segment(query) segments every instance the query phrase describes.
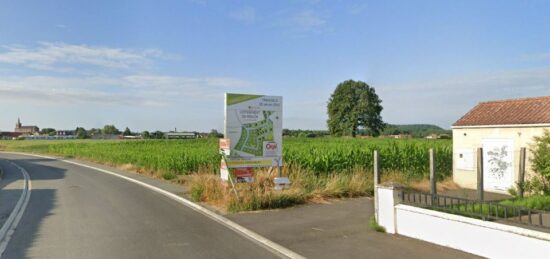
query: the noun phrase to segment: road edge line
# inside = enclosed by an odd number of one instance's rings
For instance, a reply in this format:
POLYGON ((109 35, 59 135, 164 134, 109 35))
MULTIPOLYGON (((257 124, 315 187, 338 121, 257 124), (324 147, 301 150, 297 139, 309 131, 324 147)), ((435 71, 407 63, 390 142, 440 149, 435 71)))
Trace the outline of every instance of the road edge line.
POLYGON ((223 225, 244 237, 265 248, 275 254, 282 257, 300 259, 305 258, 305 257, 296 253, 240 225, 228 219, 205 208, 198 204, 170 192, 143 182, 117 173, 104 169, 69 160, 61 159, 53 157, 41 155, 16 152, 2 152, 1 153, 15 154, 20 155, 32 156, 50 159, 59 161, 87 168, 91 169, 117 177, 124 179, 161 194, 178 202, 183 205, 188 207, 198 212, 223 225))
POLYGON ((24 186, 23 191, 16 205, 10 214, 8 218, 0 230, 0 259, 5 250, 21 219, 28 204, 30 198, 31 192, 32 187, 29 174, 24 168, 18 165, 12 161, 8 161, 19 170, 22 174, 24 178, 24 186))

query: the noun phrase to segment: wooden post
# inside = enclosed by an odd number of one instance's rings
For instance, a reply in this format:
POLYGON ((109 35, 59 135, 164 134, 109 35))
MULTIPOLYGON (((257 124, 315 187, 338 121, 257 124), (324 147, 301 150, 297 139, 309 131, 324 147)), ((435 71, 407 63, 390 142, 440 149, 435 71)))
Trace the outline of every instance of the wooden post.
POLYGON ((520 150, 520 154, 519 171, 518 188, 518 196, 521 198, 523 198, 524 194, 524 187, 526 160, 526 148, 524 147, 523 146, 520 150))
POLYGON ((437 181, 435 171, 435 151, 432 147, 430 150, 429 148, 429 157, 430 181, 430 187, 432 198, 432 205, 434 205, 436 198, 437 193, 436 184, 437 181))
POLYGON ((375 150, 374 153, 374 158, 373 162, 374 166, 374 184, 376 188, 376 185, 380 184, 381 181, 380 176, 380 163, 379 158, 380 160, 379 154, 377 150, 375 150))
POLYGON ((380 171, 379 154, 377 150, 374 150, 373 162, 374 168, 374 202, 375 216, 376 222, 380 222, 378 220, 378 202, 377 187, 380 183, 380 171))
POLYGON ((484 193, 483 174, 483 149, 478 147, 477 152, 477 182, 478 184, 477 188, 479 199, 480 201, 484 201, 484 193))

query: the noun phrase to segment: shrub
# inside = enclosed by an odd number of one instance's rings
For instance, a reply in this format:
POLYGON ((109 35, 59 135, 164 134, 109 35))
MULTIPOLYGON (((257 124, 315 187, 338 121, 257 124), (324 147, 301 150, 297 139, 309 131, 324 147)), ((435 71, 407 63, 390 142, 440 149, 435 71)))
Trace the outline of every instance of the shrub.
POLYGON ((534 173, 530 180, 525 183, 525 190, 532 193, 537 194, 550 195, 550 131, 545 130, 542 136, 534 138, 535 142, 531 147, 531 151, 533 155, 530 159, 531 164, 531 168, 534 173))

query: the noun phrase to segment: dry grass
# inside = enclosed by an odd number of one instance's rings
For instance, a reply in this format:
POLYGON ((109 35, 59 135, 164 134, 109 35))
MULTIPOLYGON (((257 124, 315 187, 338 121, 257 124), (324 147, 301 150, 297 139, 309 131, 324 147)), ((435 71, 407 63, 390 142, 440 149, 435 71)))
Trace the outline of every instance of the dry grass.
POLYGON ((282 208, 308 202, 319 203, 325 203, 327 199, 333 198, 367 196, 373 194, 373 182, 371 174, 361 168, 357 168, 349 172, 317 175, 310 171, 299 167, 284 166, 282 174, 290 179, 292 184, 290 188, 282 191, 273 191, 273 180, 275 173, 270 174, 265 170, 257 170, 254 183, 238 184, 237 189, 238 197, 228 183, 221 181, 218 175, 207 173, 201 173, 190 175, 187 182, 190 190, 190 196, 196 201, 204 202, 230 212, 282 208))
MULTIPOLYGON (((453 182, 451 178, 448 178, 443 181, 437 182, 436 187, 438 193, 440 193, 449 190, 456 190, 461 188, 457 185, 457 184, 453 182)), ((426 179, 418 181, 416 181, 409 183, 409 187, 410 187, 415 190, 423 192, 430 192, 430 181, 426 179)))

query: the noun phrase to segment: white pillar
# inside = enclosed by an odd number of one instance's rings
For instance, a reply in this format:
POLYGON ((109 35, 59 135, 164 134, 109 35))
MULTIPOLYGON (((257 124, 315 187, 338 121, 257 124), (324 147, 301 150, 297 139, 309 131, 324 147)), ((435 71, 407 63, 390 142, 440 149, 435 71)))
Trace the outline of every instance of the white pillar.
POLYGON ((375 196, 377 204, 377 216, 378 224, 386 229, 386 232, 393 234, 397 233, 396 227, 395 210, 395 205, 399 202, 398 193, 398 187, 393 185, 378 185, 376 188, 376 194, 375 196))

